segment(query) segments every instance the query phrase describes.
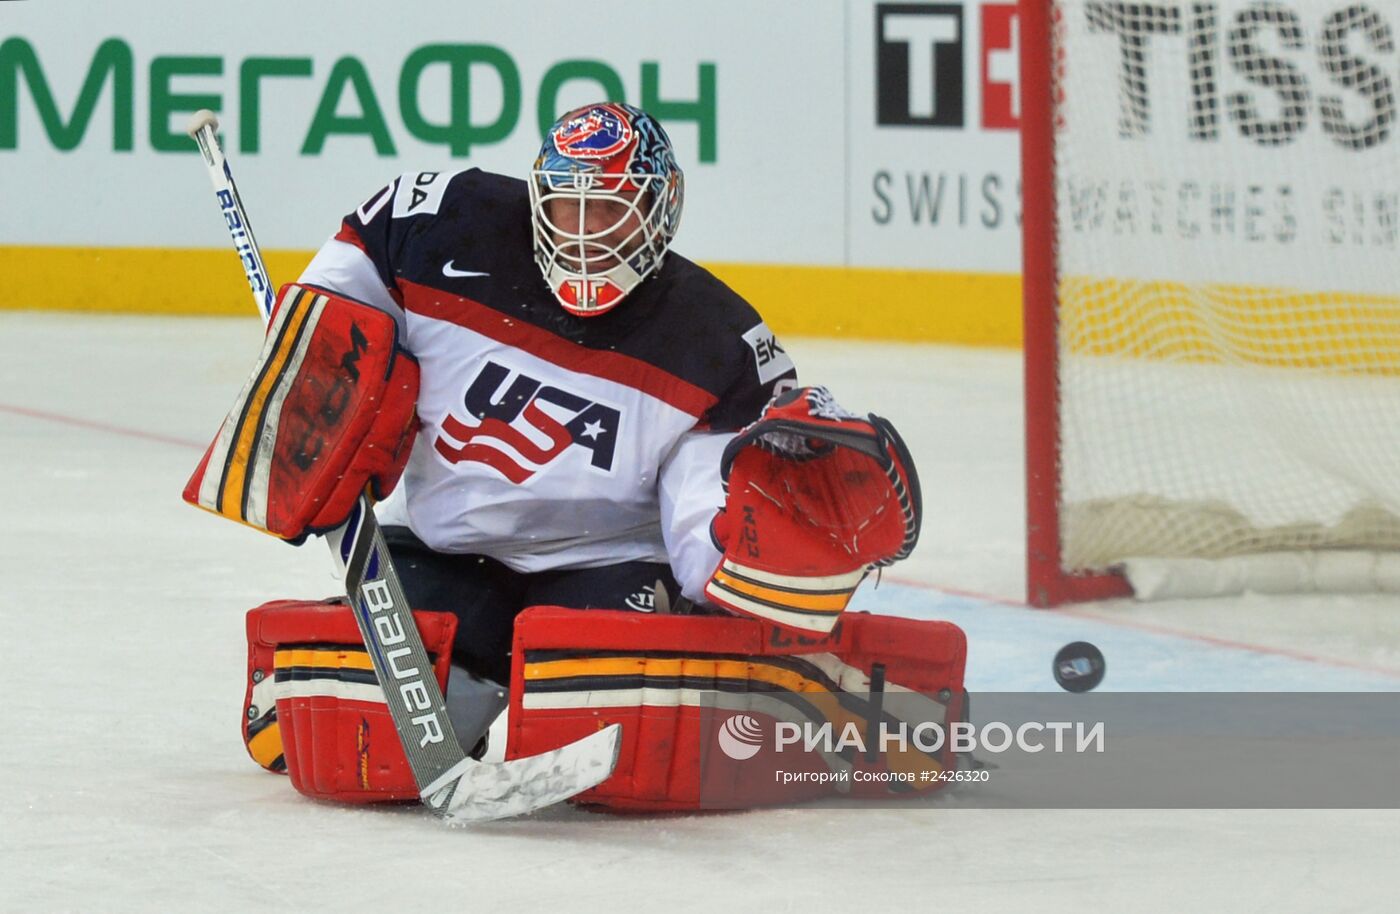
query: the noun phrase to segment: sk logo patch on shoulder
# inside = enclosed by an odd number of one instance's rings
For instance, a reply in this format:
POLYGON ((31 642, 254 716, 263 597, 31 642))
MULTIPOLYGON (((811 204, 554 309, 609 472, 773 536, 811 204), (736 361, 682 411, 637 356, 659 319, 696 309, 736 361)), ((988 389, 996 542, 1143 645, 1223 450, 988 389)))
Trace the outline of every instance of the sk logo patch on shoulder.
POLYGON ((760 382, 766 384, 793 370, 795 366, 776 338, 775 334, 765 324, 761 322, 743 335, 744 339, 753 350, 760 382))

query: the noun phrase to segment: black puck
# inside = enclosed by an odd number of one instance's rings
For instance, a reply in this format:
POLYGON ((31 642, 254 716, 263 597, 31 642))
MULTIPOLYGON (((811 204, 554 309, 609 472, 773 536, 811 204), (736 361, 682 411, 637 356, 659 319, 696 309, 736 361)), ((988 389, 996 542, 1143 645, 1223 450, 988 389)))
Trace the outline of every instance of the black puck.
POLYGON ((1097 687, 1104 677, 1106 670, 1106 662, 1102 653, 1095 645, 1087 642, 1075 642, 1062 647, 1055 656, 1052 670, 1054 678, 1058 685, 1069 692, 1087 692, 1097 687))

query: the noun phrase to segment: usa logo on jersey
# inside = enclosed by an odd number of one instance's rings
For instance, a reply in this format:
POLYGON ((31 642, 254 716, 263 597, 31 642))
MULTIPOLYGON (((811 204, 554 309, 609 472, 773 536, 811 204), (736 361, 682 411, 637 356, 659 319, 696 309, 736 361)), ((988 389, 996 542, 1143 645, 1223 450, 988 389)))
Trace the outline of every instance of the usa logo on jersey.
POLYGON ((562 155, 575 159, 607 159, 625 150, 634 139, 634 132, 626 113, 612 105, 598 105, 567 121, 555 130, 553 138, 555 147, 562 155))
POLYGON ((450 413, 440 421, 442 432, 433 444, 439 455, 452 464, 473 461, 486 464, 516 485, 526 482, 570 448, 579 447, 590 452, 589 463, 596 470, 611 472, 620 421, 620 411, 518 373, 507 383, 511 370, 494 362, 488 362, 465 393, 464 405, 479 424, 471 426, 450 413))

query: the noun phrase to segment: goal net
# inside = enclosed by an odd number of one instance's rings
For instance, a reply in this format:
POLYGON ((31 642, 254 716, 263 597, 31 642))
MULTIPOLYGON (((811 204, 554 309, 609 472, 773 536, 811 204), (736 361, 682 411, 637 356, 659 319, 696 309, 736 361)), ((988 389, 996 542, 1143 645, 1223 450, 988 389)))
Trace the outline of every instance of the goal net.
POLYGON ((1026 0, 1023 15, 1027 398, 1032 602, 1046 604, 1126 593, 1118 575, 1127 574, 1139 596, 1256 589, 1400 589, 1400 144, 1396 121, 1400 74, 1400 0, 1175 3, 1108 0, 1026 0))

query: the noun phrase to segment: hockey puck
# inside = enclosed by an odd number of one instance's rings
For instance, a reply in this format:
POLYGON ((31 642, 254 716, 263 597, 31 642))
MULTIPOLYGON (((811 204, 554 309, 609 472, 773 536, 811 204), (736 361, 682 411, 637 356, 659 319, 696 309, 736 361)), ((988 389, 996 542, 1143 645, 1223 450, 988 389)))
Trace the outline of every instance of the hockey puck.
POLYGON ((1095 645, 1087 642, 1073 642, 1060 649, 1055 656, 1052 670, 1055 681, 1059 686, 1067 691, 1076 693, 1089 691, 1097 687, 1104 677, 1106 670, 1106 662, 1102 653, 1095 645))

